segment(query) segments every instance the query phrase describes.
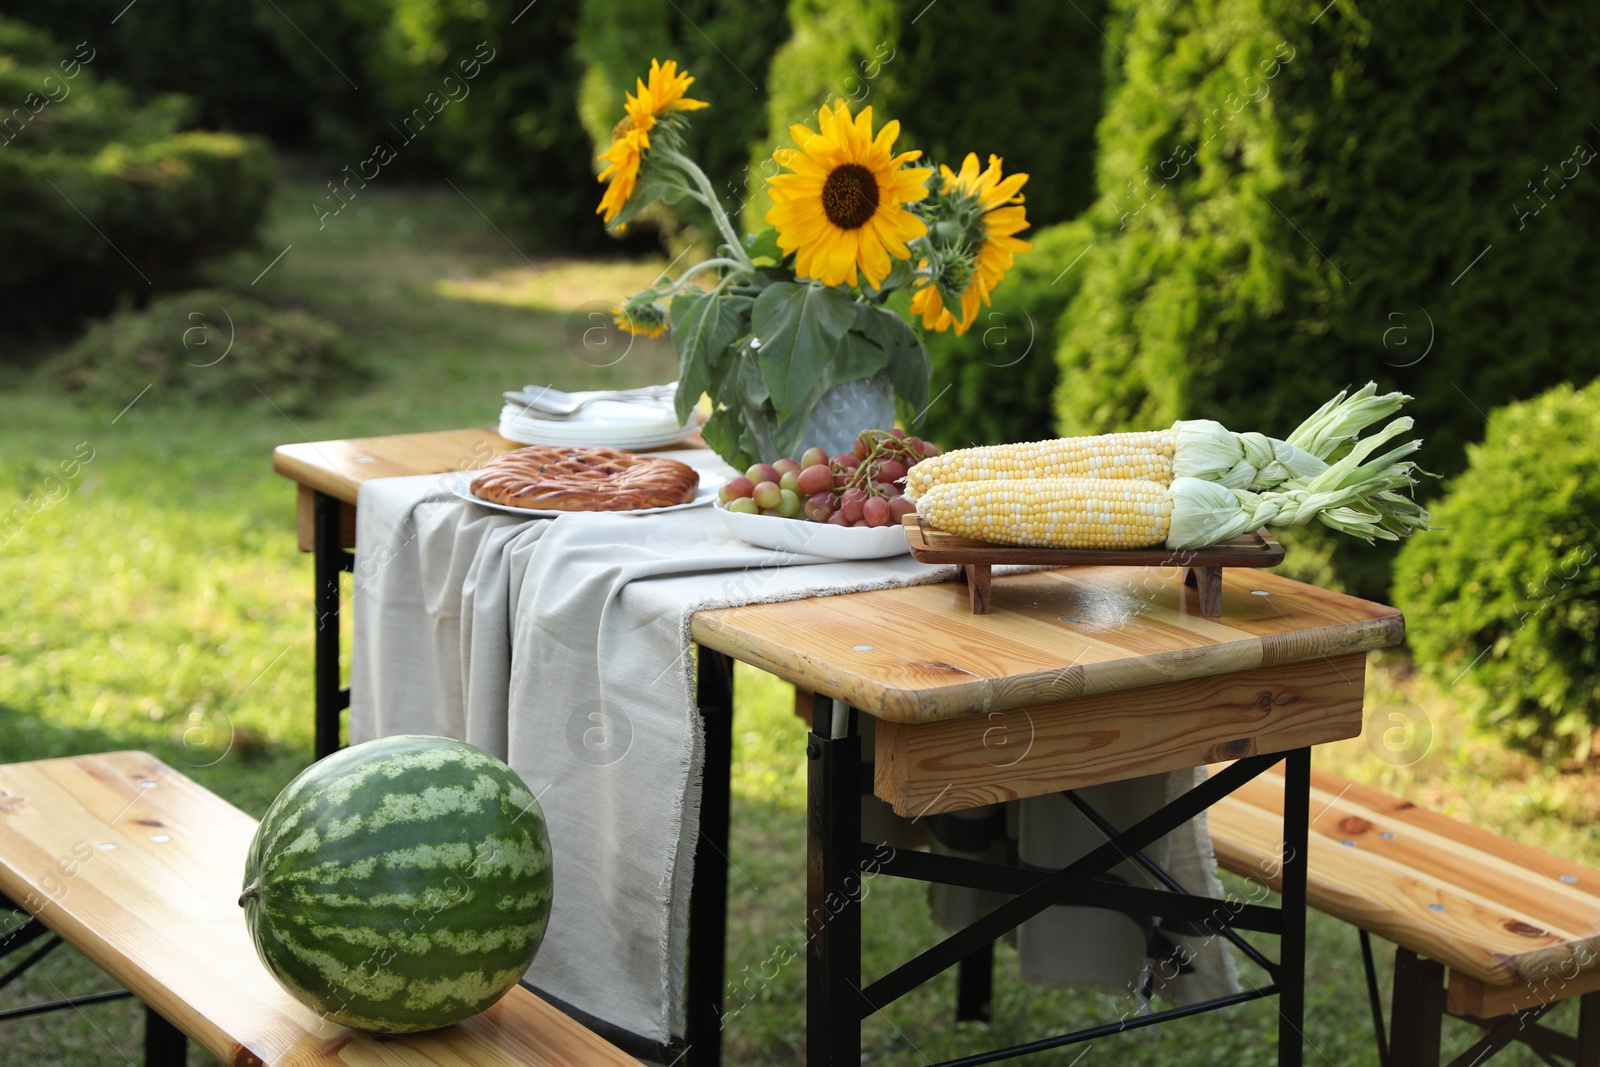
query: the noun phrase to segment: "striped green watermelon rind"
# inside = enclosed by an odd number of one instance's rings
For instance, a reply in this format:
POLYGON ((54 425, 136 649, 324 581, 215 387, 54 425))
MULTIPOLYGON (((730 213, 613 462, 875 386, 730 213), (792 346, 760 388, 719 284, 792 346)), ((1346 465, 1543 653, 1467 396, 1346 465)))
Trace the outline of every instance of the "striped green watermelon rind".
POLYGON ((494 1003, 525 974, 545 933, 552 899, 551 855, 543 816, 535 798, 511 768, 474 746, 440 737, 402 734, 354 746, 319 761, 286 787, 263 818, 248 854, 241 905, 261 960, 293 996, 335 1022, 365 1030, 397 1034, 432 1029, 472 1016, 494 1003))

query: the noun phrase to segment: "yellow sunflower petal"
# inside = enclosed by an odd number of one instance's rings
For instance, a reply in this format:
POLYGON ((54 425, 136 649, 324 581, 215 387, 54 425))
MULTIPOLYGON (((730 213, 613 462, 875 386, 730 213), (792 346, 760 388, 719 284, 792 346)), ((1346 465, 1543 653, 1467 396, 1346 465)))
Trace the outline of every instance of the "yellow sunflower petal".
POLYGON ((854 116, 845 102, 819 107, 816 130, 800 124, 790 129, 796 149, 775 151, 774 159, 786 172, 766 179, 773 205, 765 220, 778 229, 778 247, 794 254, 797 275, 830 284, 858 284, 861 277, 876 286, 888 276, 894 259, 910 258, 906 242, 926 234, 926 225, 904 206, 927 195, 926 180, 932 169, 903 166, 922 155, 915 151, 893 156, 893 146, 901 128, 891 120, 874 137, 870 104, 854 116))

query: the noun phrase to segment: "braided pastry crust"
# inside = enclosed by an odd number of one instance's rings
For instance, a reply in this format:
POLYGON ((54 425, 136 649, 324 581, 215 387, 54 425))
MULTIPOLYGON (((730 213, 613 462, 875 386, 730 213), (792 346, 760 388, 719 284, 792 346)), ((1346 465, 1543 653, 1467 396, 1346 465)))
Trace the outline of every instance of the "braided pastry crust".
POLYGON ((534 446, 506 452, 488 463, 471 481, 471 494, 488 501, 528 509, 571 511, 626 511, 690 503, 695 497, 700 475, 686 464, 672 459, 639 455, 617 448, 564 448, 549 446, 534 446))

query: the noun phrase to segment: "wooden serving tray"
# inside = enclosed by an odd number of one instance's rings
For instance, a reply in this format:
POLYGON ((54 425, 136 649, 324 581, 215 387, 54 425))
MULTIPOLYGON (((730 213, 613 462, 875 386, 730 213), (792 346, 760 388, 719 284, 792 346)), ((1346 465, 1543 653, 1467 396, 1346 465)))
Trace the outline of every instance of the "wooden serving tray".
POLYGON ((1196 588, 1203 616, 1220 617, 1222 567, 1271 568, 1284 560, 1284 548, 1265 530, 1199 549, 1176 550, 1164 548, 1079 550, 1023 547, 997 544, 954 535, 928 526, 913 512, 902 519, 912 556, 920 562, 935 564, 957 564, 968 587, 972 613, 989 614, 990 607, 991 566, 998 564, 1029 565, 1055 567, 1096 566, 1184 567, 1186 584, 1196 588))

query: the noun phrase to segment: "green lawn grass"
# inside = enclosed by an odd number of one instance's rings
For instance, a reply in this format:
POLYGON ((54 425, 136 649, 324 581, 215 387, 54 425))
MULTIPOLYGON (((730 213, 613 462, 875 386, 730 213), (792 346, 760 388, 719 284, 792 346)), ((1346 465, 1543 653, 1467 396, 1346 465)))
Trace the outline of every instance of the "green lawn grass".
MULTIPOLYGON (((571 263, 519 249, 455 189, 372 187, 320 230, 311 207, 320 178, 287 182, 259 247, 213 267, 207 283, 274 303, 304 307, 337 322, 379 378, 363 392, 332 397, 312 416, 288 418, 267 399, 238 410, 204 411, 156 394, 125 398, 131 407, 86 408, 15 368, 0 371, 0 504, 28 503, 31 519, 0 547, 0 758, 9 761, 128 747, 148 749, 258 817, 279 789, 311 759, 311 560, 295 550, 292 485, 271 471, 271 447, 284 442, 493 424, 502 388, 533 381, 583 387, 671 380, 676 364, 665 342, 597 348, 583 339, 602 303, 646 282, 665 262, 571 263), (82 466, 62 494, 45 479, 73 456, 82 466)), ((730 1011, 725 1034, 730 1064, 798 1063, 803 1046, 804 971, 795 918, 804 912, 804 740, 784 686, 743 667, 738 676, 729 949, 730 1011)), ((1593 830, 1594 779, 1512 757, 1465 726, 1447 694, 1425 690, 1392 654, 1374 673, 1369 703, 1430 721, 1432 752, 1414 765, 1395 767, 1362 739, 1327 748, 1318 759, 1341 771, 1592 864, 1600 861, 1593 830)), ((1128 1004, 1105 994, 1043 990, 1017 981, 1013 951, 1000 949, 993 1025, 954 1025, 952 975, 869 1019, 865 1047, 876 1065, 920 1064, 1118 1017, 1128 1004)), ((1038 1057, 1043 1064, 1264 1064, 1272 1062, 1277 1011, 1270 1001, 1038 1057)), ((1307 1030, 1310 1064, 1375 1063, 1354 931, 1313 916, 1307 1030)), ((122 1002, 13 1024, 0 1048, 0 1064, 137 1062, 140 1010, 122 1002)), ((866 906, 864 973, 875 977, 940 936, 928 917, 921 885, 878 879, 866 906)), ((92 966, 65 949, 0 996, 0 1008, 105 987, 92 966)), ((1534 1064, 1519 1051, 1495 1062, 1534 1064)))

